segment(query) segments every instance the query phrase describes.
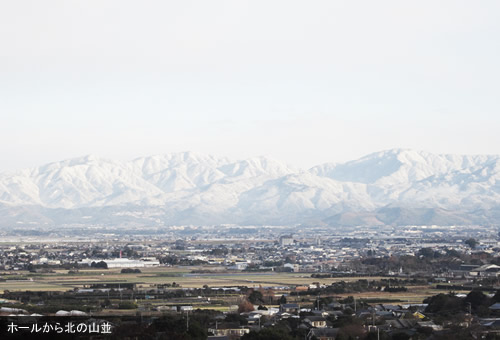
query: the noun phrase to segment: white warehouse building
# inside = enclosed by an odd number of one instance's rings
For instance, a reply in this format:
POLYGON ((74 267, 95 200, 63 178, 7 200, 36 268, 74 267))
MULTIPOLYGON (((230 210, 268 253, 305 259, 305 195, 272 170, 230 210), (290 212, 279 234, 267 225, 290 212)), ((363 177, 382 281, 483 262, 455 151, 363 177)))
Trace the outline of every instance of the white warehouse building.
POLYGON ((157 260, 133 260, 125 258, 118 258, 114 259, 104 259, 106 260, 98 259, 84 259, 78 263, 82 265, 88 264, 86 265, 90 266, 92 262, 98 262, 103 261, 107 264, 108 268, 125 268, 152 267, 159 266, 160 262, 157 260))

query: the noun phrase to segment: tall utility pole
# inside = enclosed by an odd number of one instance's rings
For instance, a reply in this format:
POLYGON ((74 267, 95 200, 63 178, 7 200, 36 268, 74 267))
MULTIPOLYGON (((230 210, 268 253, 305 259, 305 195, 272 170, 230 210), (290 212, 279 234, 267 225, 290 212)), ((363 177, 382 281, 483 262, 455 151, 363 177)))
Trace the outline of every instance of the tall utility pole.
POLYGON ((186 322, 187 326, 187 331, 189 331, 189 311, 186 311, 187 318, 186 322))
POLYGON ((469 328, 471 325, 472 318, 471 309, 471 304, 470 302, 466 303, 468 304, 468 308, 469 314, 468 321, 467 323, 469 328))

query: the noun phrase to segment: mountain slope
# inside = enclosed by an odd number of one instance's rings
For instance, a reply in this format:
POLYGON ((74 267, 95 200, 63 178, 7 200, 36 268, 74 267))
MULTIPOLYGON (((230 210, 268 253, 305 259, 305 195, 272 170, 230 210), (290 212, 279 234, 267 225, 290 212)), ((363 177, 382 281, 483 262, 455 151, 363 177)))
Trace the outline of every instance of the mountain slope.
POLYGON ((255 224, 295 224, 322 221, 331 225, 382 224, 453 224, 496 223, 500 206, 500 156, 481 156, 439 155, 419 151, 395 149, 376 153, 342 164, 325 163, 303 172, 271 158, 259 157, 239 161, 187 152, 139 158, 128 162, 108 160, 90 156, 52 163, 36 168, 0 174, 0 227, 15 224, 45 225, 82 224, 114 224, 131 223, 139 225, 205 224, 224 223, 255 224))

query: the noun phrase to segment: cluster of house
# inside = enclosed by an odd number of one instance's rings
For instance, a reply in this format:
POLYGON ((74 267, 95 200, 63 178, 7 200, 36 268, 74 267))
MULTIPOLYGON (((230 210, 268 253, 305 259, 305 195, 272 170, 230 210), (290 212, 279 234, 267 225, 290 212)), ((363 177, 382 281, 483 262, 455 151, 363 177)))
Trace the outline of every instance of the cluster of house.
POLYGON ((247 325, 243 326, 234 322, 218 322, 212 327, 208 329, 210 339, 236 339, 253 330, 258 331, 263 328, 273 326, 280 320, 291 318, 297 319, 299 323, 298 328, 305 329, 306 339, 335 340, 340 329, 333 327, 332 321, 350 312, 356 317, 364 320, 366 331, 376 330, 388 333, 395 332, 406 332, 410 334, 415 333, 417 328, 430 328, 434 330, 439 330, 443 328, 431 321, 424 321, 425 316, 423 311, 427 305, 423 304, 413 305, 378 305, 357 311, 345 310, 348 306, 337 302, 333 302, 321 309, 302 308, 298 303, 281 304, 279 308, 269 308, 265 310, 256 310, 241 314, 247 318, 247 325), (405 317, 411 314, 411 318, 405 317))
POLYGON ((157 258, 157 254, 162 254, 166 249, 160 245, 152 251, 150 247, 121 244, 113 244, 94 242, 64 242, 23 244, 4 244, 0 245, 0 268, 7 270, 23 270, 32 268, 34 266, 45 266, 54 267, 77 264, 84 265, 89 265, 93 262, 106 261, 109 268, 116 267, 141 267, 160 264, 157 258), (125 259, 126 255, 133 255, 133 259, 125 259), (121 256, 124 249, 126 249, 126 253, 121 256))
MULTIPOLYGON (((419 332, 439 334, 447 331, 446 326, 437 324, 424 312, 428 304, 406 304, 402 305, 380 304, 352 311, 352 305, 333 302, 321 309, 302 308, 298 303, 289 303, 281 304, 279 308, 271 308, 243 313, 240 314, 246 317, 247 325, 232 322, 217 321, 208 331, 210 340, 238 339, 251 331, 259 331, 264 328, 273 326, 282 319, 295 318, 298 322, 298 328, 303 329, 306 335, 306 339, 335 340, 339 333, 339 328, 333 326, 332 322, 348 314, 362 321, 364 332, 384 333, 390 336, 397 334, 410 339, 419 332)), ((479 329, 478 334, 485 336, 489 334, 500 335, 500 318, 480 318, 469 315, 459 326, 465 331, 474 323, 479 329)), ((500 317, 500 302, 488 307, 492 311, 496 311, 500 317)))
POLYGON ((348 266, 353 261, 365 258, 369 252, 371 257, 381 258, 391 256, 417 255, 420 249, 428 247, 444 255, 450 249, 473 256, 500 256, 500 244, 496 239, 486 238, 485 230, 446 228, 447 238, 443 237, 443 229, 438 227, 395 227, 391 230, 367 228, 350 228, 349 233, 343 234, 343 230, 316 230, 312 228, 295 229, 293 234, 284 233, 280 235, 280 229, 269 229, 265 235, 271 238, 265 240, 236 234, 222 243, 213 241, 209 236, 216 237, 222 232, 216 229, 204 229, 206 240, 185 237, 181 239, 143 241, 139 242, 110 242, 105 240, 88 242, 67 242, 63 240, 44 243, 21 244, 17 243, 0 245, 0 269, 27 269, 33 266, 85 265, 104 260, 109 268, 145 267, 166 264, 173 258, 184 265, 191 263, 219 266, 229 271, 256 270, 277 270, 299 272, 326 272, 348 266), (471 249, 465 241, 472 233, 479 236, 475 251, 471 249))

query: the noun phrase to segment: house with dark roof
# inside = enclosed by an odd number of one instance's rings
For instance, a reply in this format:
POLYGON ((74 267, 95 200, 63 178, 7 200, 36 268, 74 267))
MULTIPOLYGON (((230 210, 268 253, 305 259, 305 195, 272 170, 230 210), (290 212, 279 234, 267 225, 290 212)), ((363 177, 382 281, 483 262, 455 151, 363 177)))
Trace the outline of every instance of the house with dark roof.
POLYGON ((281 304, 280 307, 280 311, 284 313, 298 314, 300 307, 298 304, 294 303, 289 303, 287 304, 281 304))
POLYGON ((393 319, 389 320, 386 320, 386 325, 388 325, 393 329, 409 329, 413 328, 417 324, 417 320, 413 319, 393 319))
POLYGON ((500 272, 500 266, 493 264, 488 264, 480 267, 476 268, 469 272, 470 276, 493 277, 495 277, 499 276, 500 272))
POLYGON ((309 340, 315 339, 322 340, 335 340, 337 337, 339 329, 337 328, 312 328, 307 335, 306 339, 309 340))

